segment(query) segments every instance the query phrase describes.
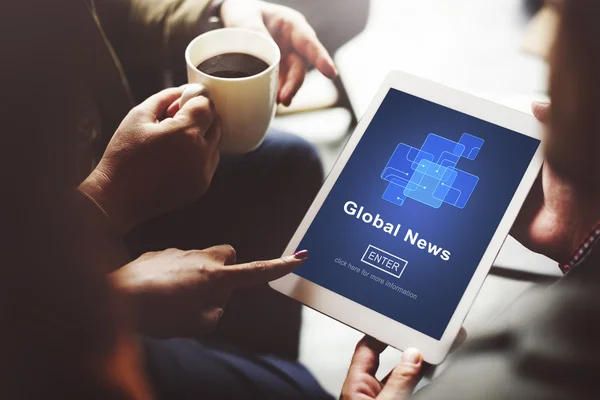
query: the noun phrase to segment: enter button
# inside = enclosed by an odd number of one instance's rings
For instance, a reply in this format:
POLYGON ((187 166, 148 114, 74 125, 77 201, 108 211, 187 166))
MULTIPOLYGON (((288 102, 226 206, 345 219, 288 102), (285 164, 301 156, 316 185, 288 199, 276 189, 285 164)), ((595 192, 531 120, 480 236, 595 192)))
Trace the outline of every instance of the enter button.
POLYGON ((371 245, 369 245, 366 250, 361 259, 362 262, 370 266, 380 270, 397 278, 400 278, 407 264, 407 261, 390 253, 371 245))

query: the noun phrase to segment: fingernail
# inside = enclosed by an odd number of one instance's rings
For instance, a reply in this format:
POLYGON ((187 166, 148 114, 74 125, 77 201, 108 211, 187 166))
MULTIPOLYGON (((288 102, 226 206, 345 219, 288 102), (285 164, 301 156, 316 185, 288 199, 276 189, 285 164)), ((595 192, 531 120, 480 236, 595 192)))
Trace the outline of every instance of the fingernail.
POLYGON ((332 78, 336 77, 338 74, 338 72, 334 62, 328 54, 322 54, 321 57, 320 63, 323 64, 323 63, 329 67, 331 68, 332 78))
POLYGON ((544 106, 546 106, 550 105, 550 102, 546 101, 533 101, 533 105, 544 106))
POLYGON ((199 84, 195 83, 191 83, 181 86, 184 87, 189 88, 189 90, 200 91, 202 90, 203 86, 199 84))
POLYGON ((288 96, 289 90, 287 87, 285 87, 281 90, 279 98, 281 103, 286 103, 288 102, 284 102, 284 98, 285 100, 288 96))
POLYGON ((219 319, 223 316, 224 312, 224 311, 225 310, 220 308, 216 310, 217 316, 218 320, 219 319))
POLYGON ((403 353, 401 358, 401 362, 407 364, 419 364, 421 361, 422 356, 418 350, 414 348, 407 348, 403 353))
POLYGON ((334 77, 337 77, 339 74, 337 69, 335 65, 335 64, 332 63, 334 77))
POLYGON ((294 253, 293 257, 296 259, 301 260, 306 259, 308 256, 308 250, 301 250, 303 251, 299 251, 295 253, 294 253))

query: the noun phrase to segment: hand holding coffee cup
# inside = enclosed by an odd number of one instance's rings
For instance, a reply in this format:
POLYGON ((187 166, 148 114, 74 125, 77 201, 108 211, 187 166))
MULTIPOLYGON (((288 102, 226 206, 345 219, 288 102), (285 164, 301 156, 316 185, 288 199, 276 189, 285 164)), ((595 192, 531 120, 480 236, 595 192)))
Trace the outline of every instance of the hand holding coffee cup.
POLYGON ((275 114, 280 57, 280 51, 276 43, 269 36, 243 29, 225 28, 206 33, 194 39, 187 47, 185 54, 189 84, 180 99, 180 108, 192 98, 201 95, 209 97, 214 103, 216 110, 222 121, 221 151, 227 153, 245 153, 253 150, 261 144, 275 114))

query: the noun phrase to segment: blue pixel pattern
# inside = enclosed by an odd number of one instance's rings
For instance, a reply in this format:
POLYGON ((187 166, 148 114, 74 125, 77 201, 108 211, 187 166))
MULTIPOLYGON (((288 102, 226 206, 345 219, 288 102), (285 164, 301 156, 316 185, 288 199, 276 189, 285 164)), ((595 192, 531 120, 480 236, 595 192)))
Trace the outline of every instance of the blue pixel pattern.
POLYGON ((474 175, 456 168, 461 158, 474 161, 479 154, 484 143, 483 139, 464 132, 458 142, 430 133, 419 150, 401 142, 396 148, 382 173, 381 178, 389 183, 382 197, 386 201, 402 206, 408 197, 434 208, 440 208, 444 202, 460 209, 465 208, 480 179, 474 175))

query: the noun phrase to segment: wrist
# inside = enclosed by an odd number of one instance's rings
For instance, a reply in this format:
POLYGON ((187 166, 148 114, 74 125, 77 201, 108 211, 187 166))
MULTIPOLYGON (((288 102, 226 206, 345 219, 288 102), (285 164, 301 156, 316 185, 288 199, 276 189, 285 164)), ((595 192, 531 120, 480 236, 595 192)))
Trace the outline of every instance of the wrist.
POLYGON ((133 298, 134 300, 137 293, 137 291, 134 284, 133 286, 130 281, 131 280, 128 274, 128 270, 127 265, 125 265, 107 275, 111 285, 117 292, 129 299, 129 303, 133 298))
POLYGON ((139 331, 139 316, 141 307, 140 302, 140 291, 130 281, 127 265, 125 265, 107 274, 107 278, 110 285, 113 289, 120 297, 124 306, 126 306, 131 318, 132 328, 139 331))
POLYGON ((578 229, 572 228, 562 234, 562 239, 547 245, 538 252, 555 261, 562 267, 563 265, 567 264, 572 260, 574 255, 577 251, 582 242, 588 235, 591 232, 594 225, 592 224, 587 228, 578 229))
POLYGON ((597 219, 592 222, 581 225, 580 229, 575 230, 571 238, 570 243, 569 253, 565 255, 564 259, 559 261, 559 265, 564 272, 581 260, 583 254, 587 252, 593 242, 597 240, 600 235, 600 221, 597 219))
POLYGON ((119 206, 119 204, 124 202, 116 200, 116 195, 111 193, 109 179, 96 169, 79 186, 78 190, 102 215, 108 230, 112 230, 116 234, 122 236, 132 228, 135 224, 134 218, 131 217, 131 213, 126 211, 125 207, 119 206))
POLYGON ((151 283, 151 279, 146 276, 139 277, 136 273, 132 271, 130 263, 108 274, 108 279, 111 286, 121 297, 128 308, 135 331, 148 335, 153 336, 153 332, 156 332, 156 316, 155 311, 158 305, 152 302, 152 294, 148 287, 151 283))
POLYGON ((567 260, 563 262, 559 262, 559 267, 564 274, 568 273, 575 267, 580 264, 585 260, 593 253, 599 253, 593 251, 600 239, 600 221, 595 226, 586 233, 578 243, 577 247, 574 247, 574 249, 567 260))

